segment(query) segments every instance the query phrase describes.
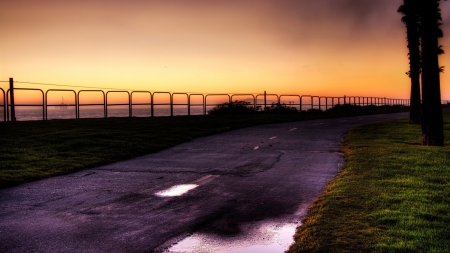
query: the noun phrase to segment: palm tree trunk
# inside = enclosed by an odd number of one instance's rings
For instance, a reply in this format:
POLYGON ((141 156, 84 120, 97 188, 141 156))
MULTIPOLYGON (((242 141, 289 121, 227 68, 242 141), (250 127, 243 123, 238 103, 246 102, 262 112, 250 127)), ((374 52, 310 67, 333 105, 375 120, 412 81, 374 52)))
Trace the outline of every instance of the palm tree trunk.
POLYGON ((403 14, 402 21, 405 25, 407 30, 407 45, 409 53, 409 66, 410 68, 409 75, 411 82, 410 107, 410 124, 420 124, 421 120, 421 109, 420 86, 420 60, 421 62, 420 56, 419 27, 418 0, 404 0, 398 11, 403 14))
POLYGON ((420 82, 420 71, 417 71, 417 73, 413 73, 411 70, 410 74, 411 82, 410 104, 410 124, 421 124, 421 117, 422 111, 421 113, 420 82))
POLYGON ((421 22, 421 29, 422 67, 422 121, 421 125, 422 131, 422 144, 430 146, 443 146, 443 124, 441 100, 440 87, 440 72, 438 59, 439 49, 438 39, 441 32, 439 27, 440 23, 439 0, 420 0, 421 22))

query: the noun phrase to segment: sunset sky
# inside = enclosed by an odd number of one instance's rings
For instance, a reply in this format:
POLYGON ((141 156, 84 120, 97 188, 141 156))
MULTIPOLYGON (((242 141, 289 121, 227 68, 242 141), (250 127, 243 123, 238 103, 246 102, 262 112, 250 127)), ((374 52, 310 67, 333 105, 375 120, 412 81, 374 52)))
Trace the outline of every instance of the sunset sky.
MULTIPOLYGON (((0 81, 7 81, 11 76, 17 81, 93 87, 103 87, 139 90, 204 93, 260 93, 295 94, 329 96, 372 96, 402 98, 409 98, 409 79, 405 73, 408 69, 406 42, 406 30, 397 11, 403 0, 165 0, 1 0, 0 5, 0 81)), ((450 99, 450 2, 441 1, 444 36, 441 40, 444 50, 448 52, 440 57, 440 64, 446 66, 446 73, 441 75, 442 99, 450 99)), ((46 89, 51 87, 36 85, 32 87, 46 89)))

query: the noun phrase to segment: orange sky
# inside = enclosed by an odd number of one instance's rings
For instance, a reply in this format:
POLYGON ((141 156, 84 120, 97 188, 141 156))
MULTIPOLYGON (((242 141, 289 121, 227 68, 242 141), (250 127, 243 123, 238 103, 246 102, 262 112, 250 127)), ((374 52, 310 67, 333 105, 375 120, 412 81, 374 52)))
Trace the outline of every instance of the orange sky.
MULTIPOLYGON (((405 75, 408 65, 404 26, 396 10, 403 0, 214 0, 126 0, 39 0, 2 0, 0 4, 0 80, 5 81, 12 77, 18 81, 99 87, 107 87, 137 90, 208 93, 261 93, 294 94, 330 96, 369 96, 409 98, 409 78, 405 75)), ((444 37, 441 41, 445 51, 450 52, 450 2, 441 1, 441 6, 444 19, 444 37)), ((445 72, 441 77, 442 99, 450 99, 450 79, 445 72)), ((450 53, 441 56, 439 64, 450 67, 450 53)), ((46 89, 54 87, 36 85, 32 87, 46 89)))

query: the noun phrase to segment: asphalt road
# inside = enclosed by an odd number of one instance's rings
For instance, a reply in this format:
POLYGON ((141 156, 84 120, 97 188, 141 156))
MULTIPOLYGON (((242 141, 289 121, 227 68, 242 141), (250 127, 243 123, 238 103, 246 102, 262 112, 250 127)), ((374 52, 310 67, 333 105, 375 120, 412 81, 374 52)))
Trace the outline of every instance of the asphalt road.
POLYGON ((194 140, 166 150, 134 159, 96 168, 65 176, 51 178, 0 191, 0 252, 157 252, 165 249, 178 240, 196 231, 226 238, 248 235, 243 225, 258 221, 282 219, 300 219, 305 213, 309 205, 320 195, 328 181, 336 175, 343 163, 341 148, 342 137, 350 128, 360 124, 392 118, 407 117, 406 113, 296 122, 258 126, 224 133, 194 140), (180 196, 162 197, 156 193, 181 184, 197 185, 197 187, 180 196))

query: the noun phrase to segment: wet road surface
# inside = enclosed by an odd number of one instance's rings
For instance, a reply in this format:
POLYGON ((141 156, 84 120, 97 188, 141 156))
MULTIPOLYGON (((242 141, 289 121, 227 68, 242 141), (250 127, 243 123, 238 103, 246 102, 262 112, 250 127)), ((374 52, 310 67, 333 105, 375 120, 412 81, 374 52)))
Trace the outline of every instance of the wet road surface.
POLYGON ((279 233, 288 225, 292 234, 295 227, 330 179, 336 175, 343 163, 341 148, 342 137, 352 127, 365 123, 393 118, 406 117, 406 113, 296 122, 259 126, 237 130, 199 139, 153 154, 64 176, 56 177, 11 188, 0 191, 0 252, 251 252, 253 245, 270 244, 270 233, 279 233), (173 245, 186 238, 191 238, 188 243, 173 245), (262 231, 265 226, 270 228, 262 231))

